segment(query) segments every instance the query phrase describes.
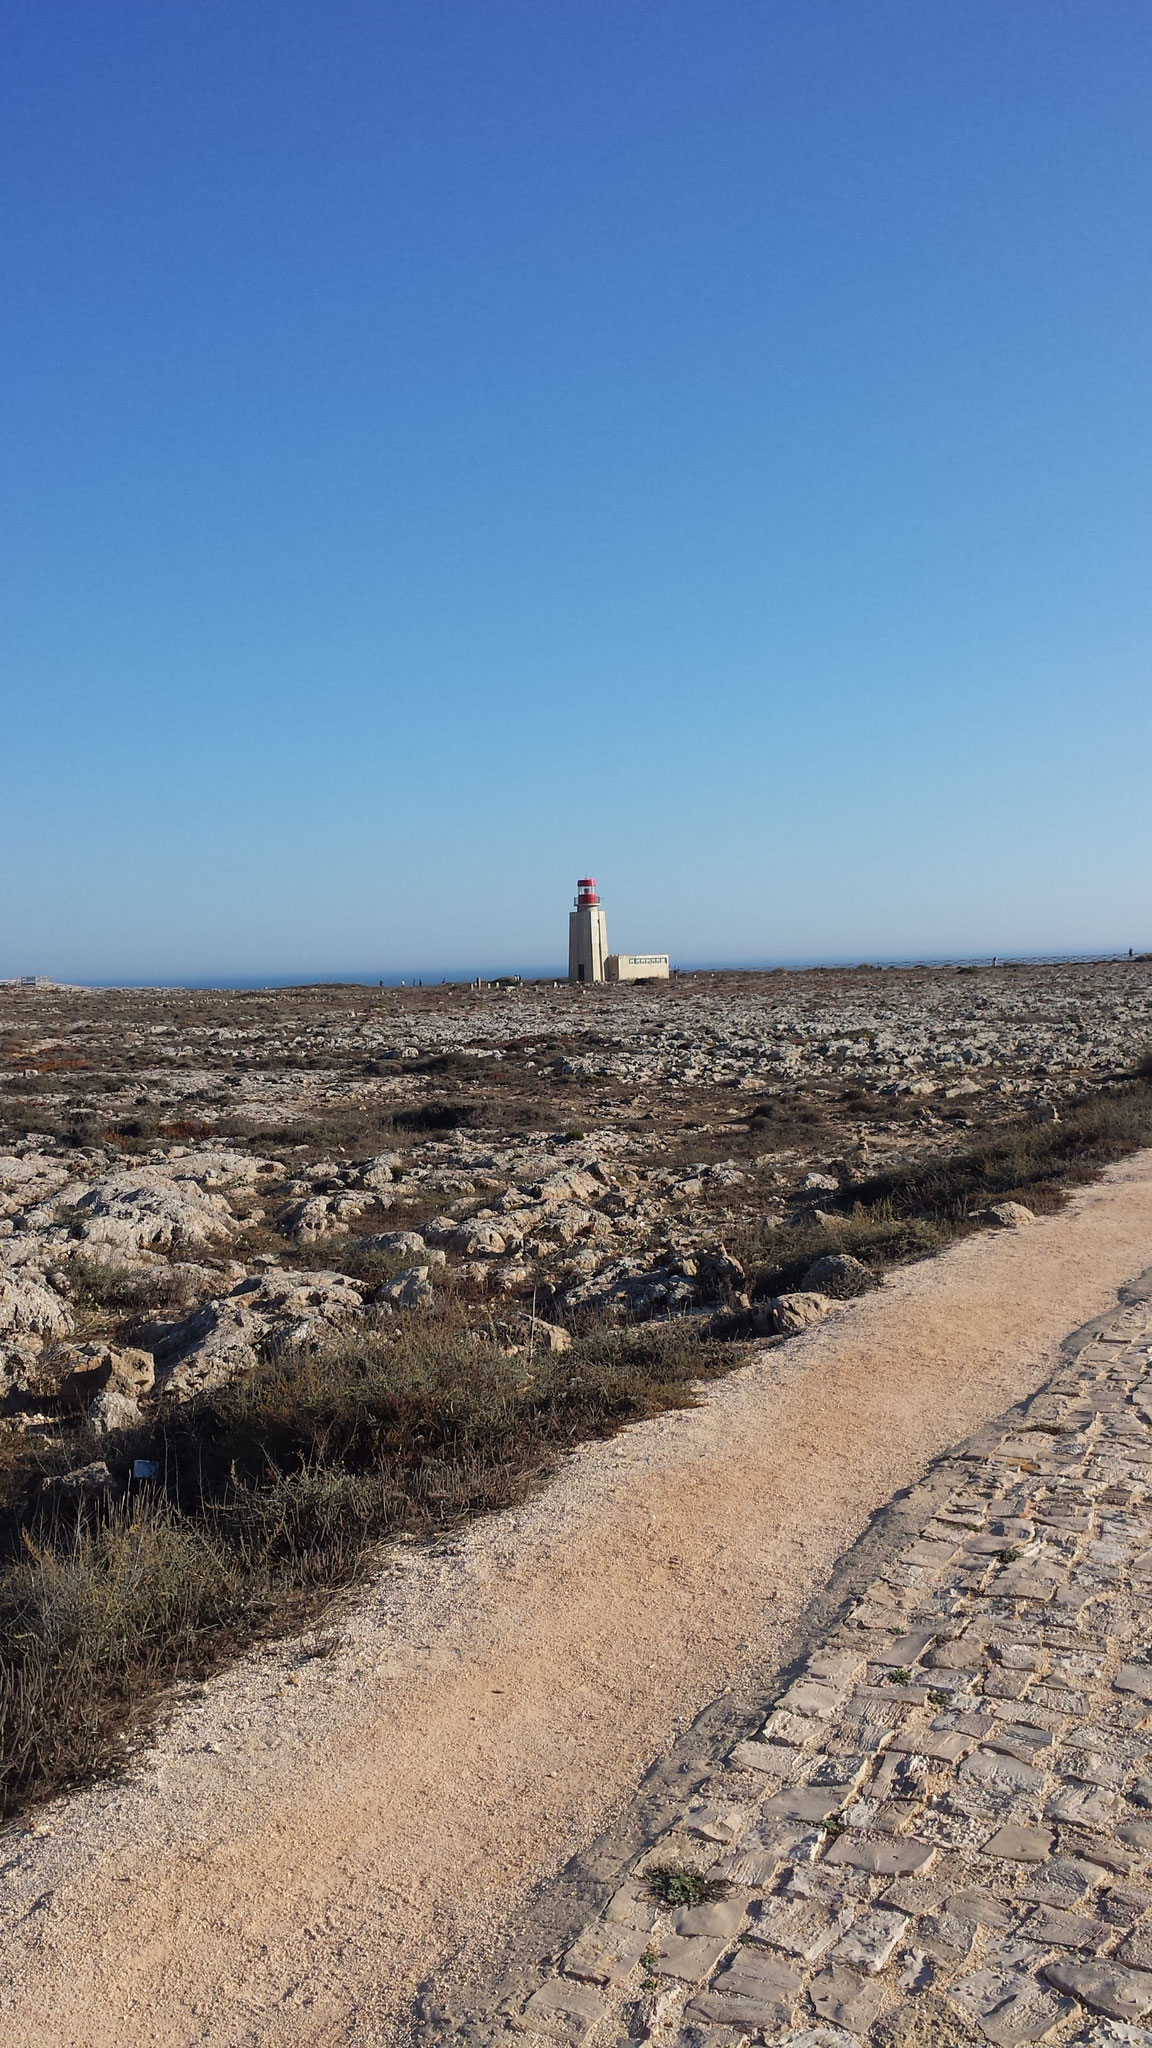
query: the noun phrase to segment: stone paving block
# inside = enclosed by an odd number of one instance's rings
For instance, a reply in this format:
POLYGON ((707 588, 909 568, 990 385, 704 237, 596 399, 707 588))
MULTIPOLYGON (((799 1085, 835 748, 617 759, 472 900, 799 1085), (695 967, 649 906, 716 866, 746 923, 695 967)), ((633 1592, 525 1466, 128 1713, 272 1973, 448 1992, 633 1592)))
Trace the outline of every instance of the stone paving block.
MULTIPOLYGON (((779 1782, 791 1778, 799 1762, 795 1752, 786 1749, 783 1745, 759 1740, 746 1740, 737 1744, 729 1754, 729 1762, 736 1769, 757 1771, 779 1782)), ((805 1765, 801 1763, 799 1768, 804 1769, 805 1765)))
POLYGON ((990 1671, 984 1675, 982 1690, 986 1696, 998 1699, 1019 1700, 1026 1697, 1033 1682, 1033 1674, 1028 1670, 1004 1669, 990 1671))
POLYGON ((978 1935, 978 1923, 971 1919, 947 1912, 924 1915, 917 1919, 914 1932, 915 1953, 928 1957, 939 1964, 957 1967, 965 1961, 971 1953, 978 1935))
POLYGON ((936 1731, 930 1728, 917 1729, 906 1727, 896 1731, 888 1748, 888 1753, 920 1755, 933 1760, 956 1762, 963 1758, 972 1746, 974 1738, 959 1731, 936 1731))
POLYGON ((807 1718, 829 1719, 842 1703, 845 1688, 813 1679, 803 1678, 795 1682, 783 1696, 779 1703, 780 1711, 801 1715, 807 1718))
POLYGON ((898 1876, 929 1870, 938 1853, 933 1845, 920 1841, 871 1840, 859 1837, 843 1836, 834 1841, 825 1859, 829 1865, 844 1864, 882 1876, 898 1876))
POLYGON ((1049 1982, 1090 2008, 1119 2020, 1139 2020, 1152 2006, 1152 1973, 1125 1968, 1109 1960, 1086 1962, 1062 1959, 1044 1965, 1043 1974, 1049 1982))
POLYGON ((1045 1991, 1029 1989, 1018 1994, 981 2021, 981 2030, 993 2048, 1016 2048, 1021 2044, 1043 2041, 1052 2037, 1077 2010, 1072 1999, 1045 1991))
POLYGON ((996 1897, 975 1887, 948 1893, 943 1902, 948 1913, 987 1927, 1005 1929, 1012 1926, 1017 1916, 1017 1908, 1011 1893, 1007 1899, 996 1897))
POLYGON ((740 1835, 748 1823, 751 1809, 747 1803, 702 1800, 691 1805, 683 1817, 682 1825, 691 1833, 709 1842, 728 1844, 740 1835))
POLYGON ((934 1641, 934 1631, 915 1631, 904 1634, 888 1645, 869 1647, 869 1662, 893 1668, 909 1668, 916 1663, 924 1651, 934 1641))
POLYGON ((881 2009, 885 1996, 884 1989, 876 1980, 863 1977, 844 1965, 834 1964, 819 1972, 809 1987, 809 1997, 813 2008, 820 2018, 858 2034, 866 2032, 881 2009))
POLYGON ((788 1821, 804 1822, 810 1824, 819 1823, 837 1812, 843 1803, 842 1796, 832 1787, 794 1787, 772 1794, 764 1801, 762 1810, 765 1815, 788 1821))
POLYGON ((703 2022, 689 2020, 684 2023, 672 2037, 664 2037, 667 2048, 744 2048, 750 2037, 749 2028, 742 2026, 711 2025, 703 2022))
POLYGON ((1113 1678, 1113 1688, 1120 1692, 1133 1694, 1142 1699, 1152 1701, 1152 1665, 1132 1664, 1121 1668, 1113 1678))
POLYGON ((859 2037, 835 2026, 821 2024, 814 2027, 790 2028, 784 2032, 763 2036, 767 2048, 862 2048, 859 2037))
POLYGON ((741 1950, 715 1979, 712 1985, 691 2002, 686 2017, 765 2028, 791 2022, 803 1989, 803 1971, 778 1954, 749 1948, 741 1950))
POLYGON ((1108 2020, 1095 2023, 1075 2035, 1072 2048, 1152 2048, 1152 2031, 1127 2023, 1108 2020))
POLYGON ((1098 1898, 1098 1911, 1114 1927, 1133 1927, 1152 1911, 1152 1895, 1144 1887, 1120 1883, 1111 1885, 1098 1898))
POLYGON ((1046 1987, 1027 1966, 1039 1952, 1024 1944, 1011 1944, 998 1951, 993 1951, 983 1966, 964 1975, 947 1989, 947 1997, 975 2020, 988 2040, 999 2041, 1039 2039, 1073 2008, 1067 2004, 1062 2009, 1050 2003, 1046 1987), (1030 2010, 1036 2023, 1036 2031, 1029 2032, 1030 2010))
POLYGON ((1048 1798, 1044 1807, 1044 1819, 1077 1826, 1083 1828, 1106 1829, 1112 1826, 1119 1802, 1115 1793, 1088 1788, 1066 1787, 1048 1798))
POLYGON ((1138 1927, 1128 1933, 1115 1951, 1115 1959, 1125 1966, 1152 1971, 1152 1927, 1138 1927))
POLYGON ((589 1926, 566 1953, 563 1966, 565 1974, 588 1982, 613 1985, 624 1982, 635 1972, 651 1938, 646 1932, 599 1923, 589 1926))
POLYGON ((1103 1880, 1104 1872, 1102 1866, 1094 1866, 1080 1857, 1059 1856, 1028 1874, 1019 1887, 1019 1896, 1031 1902, 1067 1910, 1079 1910, 1103 1880))
POLYGON ((875 1752, 841 1751, 820 1757, 810 1772, 806 1782, 813 1789, 832 1788, 844 1797, 856 1790, 871 1771, 875 1762, 875 1752))
POLYGON ((809 1718, 777 1708, 767 1718, 761 1730, 761 1739, 795 1747, 802 1747, 815 1743, 819 1737, 819 1726, 809 1718))
POLYGON ((1062 1832, 1062 1840, 1069 1853, 1080 1860, 1095 1863, 1104 1870, 1126 1878, 1141 1867, 1138 1852, 1107 1835, 1099 1834, 1084 1837, 1066 1827, 1062 1832))
POLYGON ((1010 1796, 1020 1793, 1043 1794, 1047 1781, 1045 1772, 1015 1758, 981 1747, 969 1755, 960 1766, 961 1778, 1010 1796))
POLYGON ((1085 1950, 1093 1954, 1098 1952, 1113 1932, 1106 1922, 1094 1917, 1075 1914, 1064 1909, 1033 1907, 1023 1921, 1020 1932, 1027 1938, 1040 1944, 1085 1950))
POLYGON ((729 1943, 724 1938, 684 1937, 669 1933, 652 1938, 655 1955, 651 1966, 654 1975, 671 1977, 689 1984, 697 1984, 709 1975, 719 1961, 729 1943))
POLYGON ((1000 1724, 984 1738, 981 1746, 995 1753, 1046 1769, 1049 1761, 1047 1753, 1054 1748, 1054 1732, 1044 1725, 1027 1725, 1014 1720, 1000 1724))
POLYGON ((564 1979, 552 1979, 543 1984, 529 1999, 522 2015, 513 2016, 512 2024, 521 2031, 538 2034, 547 2038, 579 2044, 584 2042, 609 2008, 603 1995, 578 1982, 564 1979))
POLYGON ((856 1921, 831 1952, 830 1961, 849 1964, 869 1974, 875 1974, 884 1968, 908 1929, 909 1919, 907 1915, 890 1909, 875 1908, 856 1921))
POLYGON ((1050 1855, 1054 1840, 1053 1829, 1043 1827, 1006 1823, 984 1846, 984 1853, 995 1858, 1032 1863, 1044 1862, 1050 1855))
POLYGON ((1115 1828, 1117 1836, 1121 1842, 1141 1850, 1152 1850, 1152 1820, 1127 1819, 1115 1828))
POLYGON ((605 1906, 603 1917, 606 1921, 642 1931, 651 1931, 657 1924, 660 1909, 642 1884, 630 1881, 618 1887, 605 1906))
POLYGON ((672 1926, 675 1935, 687 1937, 705 1936, 729 1942, 735 1937, 745 1916, 747 1904, 746 1896, 736 1895, 694 1906, 681 1908, 673 1915, 672 1926))
POLYGON ((809 1898, 790 1898, 776 1896, 757 1902, 749 1910, 749 1935, 754 1942, 778 1949, 784 1953, 809 1963, 815 1963, 844 1932, 844 1919, 822 1902, 809 1898))
POLYGON ((824 1680, 845 1689, 854 1684, 864 1671, 866 1660, 859 1652, 848 1649, 817 1651, 807 1659, 807 1670, 813 1678, 824 1680))

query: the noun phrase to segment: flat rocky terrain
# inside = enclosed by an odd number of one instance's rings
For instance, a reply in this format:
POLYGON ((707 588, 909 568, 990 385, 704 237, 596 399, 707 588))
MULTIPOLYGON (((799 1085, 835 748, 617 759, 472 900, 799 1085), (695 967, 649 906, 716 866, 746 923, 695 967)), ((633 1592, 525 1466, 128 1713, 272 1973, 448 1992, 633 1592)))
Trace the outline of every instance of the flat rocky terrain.
MULTIPOLYGON (((1066 1099, 1131 1073, 1152 1042, 1152 963, 1144 959, 1087 965, 682 975, 668 983, 576 990, 563 983, 385 989, 330 987, 250 992, 0 989, 0 1393, 10 1428, 46 1432, 82 1412, 104 1430, 125 1426, 157 1392, 175 1400, 226 1380, 283 1341, 306 1342, 410 1312, 451 1291, 505 1347, 559 1345, 581 1317, 725 1316, 739 1333, 781 1227, 820 1224, 861 1179, 947 1155, 1024 1117, 1057 1118, 1066 1099)), ((808 1286, 792 1320, 819 1313, 820 1282, 808 1286)), ((789 1329, 788 1314, 760 1316, 756 1329, 789 1329)))

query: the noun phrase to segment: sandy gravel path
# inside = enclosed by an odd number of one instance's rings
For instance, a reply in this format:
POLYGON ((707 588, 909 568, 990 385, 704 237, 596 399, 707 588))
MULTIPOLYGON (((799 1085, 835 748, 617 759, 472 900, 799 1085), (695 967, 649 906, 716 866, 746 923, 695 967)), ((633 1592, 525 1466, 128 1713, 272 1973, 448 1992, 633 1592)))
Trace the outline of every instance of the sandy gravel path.
POLYGON ((473 1528, 448 1554, 401 1551, 348 1623, 339 1653, 307 1661, 283 1648, 244 1665, 176 1714, 156 1753, 131 1781, 61 1802, 36 1829, 4 1838, 0 2036, 14 2048, 125 2048, 125 2044, 374 2043, 394 2038, 420 1980, 436 1979, 462 1947, 481 1955, 532 1890, 630 1803, 645 1772, 717 1693, 776 1666, 794 1643, 799 1618, 872 1514, 942 1451, 1044 1382, 1067 1333, 1112 1305, 1118 1285, 1152 1264, 1152 1151, 1114 1168, 1059 1216, 1018 1233, 983 1234, 900 1274, 879 1293, 709 1389, 698 1410, 662 1418, 577 1454, 541 1500, 473 1528))

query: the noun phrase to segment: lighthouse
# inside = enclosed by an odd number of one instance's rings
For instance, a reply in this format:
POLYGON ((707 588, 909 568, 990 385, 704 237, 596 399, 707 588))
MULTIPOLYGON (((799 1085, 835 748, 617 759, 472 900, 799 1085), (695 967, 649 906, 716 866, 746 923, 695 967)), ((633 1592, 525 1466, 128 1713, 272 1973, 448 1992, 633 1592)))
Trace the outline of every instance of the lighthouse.
POLYGON ((595 877, 585 877, 578 881, 574 908, 569 914, 569 981, 581 983, 600 983, 605 980, 608 951, 605 913, 599 906, 595 877))

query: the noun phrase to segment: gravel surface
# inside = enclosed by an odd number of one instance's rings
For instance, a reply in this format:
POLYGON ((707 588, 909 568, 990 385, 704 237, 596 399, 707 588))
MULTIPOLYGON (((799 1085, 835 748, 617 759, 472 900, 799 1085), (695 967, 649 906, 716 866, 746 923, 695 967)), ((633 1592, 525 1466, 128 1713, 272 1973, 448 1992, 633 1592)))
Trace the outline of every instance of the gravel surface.
POLYGON ((422 1986, 433 2001, 492 1967, 518 1925, 531 1929, 535 1891, 630 1806, 645 1775, 726 1687, 750 1698, 798 1651, 805 1615, 871 1517, 947 1448, 1044 1382, 1068 1333, 1113 1304, 1117 1287, 1148 1266, 1152 1234, 1152 1153, 1142 1153, 1078 1193, 1065 1211, 1026 1230, 974 1235, 707 1390, 700 1405, 579 1450, 539 1500, 478 1525, 439 1552, 398 1549, 340 1627, 338 1644, 277 1645, 178 1706, 157 1747, 125 1780, 55 1804, 34 1826, 3 1838, 3 2037, 14 2045, 131 2044, 375 2043, 428 2037, 413 2001, 422 1986))

